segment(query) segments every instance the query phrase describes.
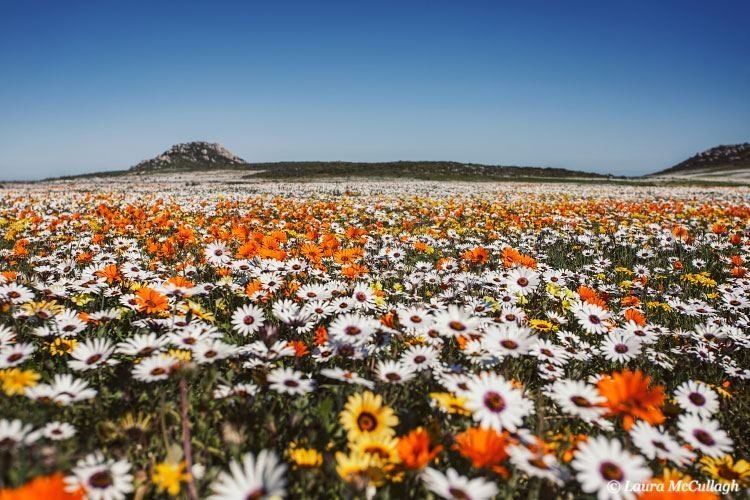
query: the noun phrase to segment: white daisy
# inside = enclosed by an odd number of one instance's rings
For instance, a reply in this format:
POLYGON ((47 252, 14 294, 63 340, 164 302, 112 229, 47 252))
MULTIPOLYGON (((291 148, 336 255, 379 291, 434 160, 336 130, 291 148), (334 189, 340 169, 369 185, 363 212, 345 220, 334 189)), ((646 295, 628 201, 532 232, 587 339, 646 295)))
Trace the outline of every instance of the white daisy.
POLYGON ((675 389, 674 397, 680 407, 690 413, 696 414, 702 417, 710 417, 718 411, 719 407, 719 399, 716 393, 707 385, 701 382, 691 380, 683 383, 675 389))
POLYGON ((614 499, 635 499, 635 494, 623 487, 627 484, 643 483, 653 475, 641 456, 632 454, 626 451, 618 440, 609 440, 603 436, 595 436, 580 445, 571 464, 576 473, 576 478, 579 482, 583 491, 587 493, 596 493, 599 500, 614 499), (621 487, 615 488, 609 486, 613 481, 621 487))
POLYGON ((87 498, 91 500, 118 500, 125 499, 128 493, 133 492, 133 477, 130 473, 131 465, 125 460, 116 461, 112 459, 105 459, 101 452, 95 452, 78 461, 71 474, 65 478, 65 491, 74 492, 80 489, 84 491, 87 498))
POLYGON ((250 498, 267 499, 284 497, 286 493, 286 465, 280 462, 274 451, 262 450, 257 457, 251 453, 244 454, 241 462, 232 460, 229 465, 229 472, 222 471, 211 485, 212 495, 208 496, 209 500, 244 500, 250 498))
POLYGON ((565 379, 554 382, 547 391, 547 395, 554 400, 559 407, 567 414, 580 418, 586 422, 592 422, 603 416, 607 411, 605 406, 606 400, 598 391, 595 387, 583 381, 577 380, 568 380, 565 379))
POLYGON ((482 427, 491 428, 499 432, 505 429, 514 431, 522 424, 523 418, 533 412, 534 408, 533 403, 524 397, 519 389, 514 388, 512 384, 499 375, 487 372, 483 372, 470 378, 466 384, 468 389, 460 395, 466 398, 466 408, 472 412, 474 420, 479 422, 482 427))
POLYGON ((314 384, 312 380, 304 378, 301 372, 288 368, 277 368, 268 374, 267 379, 270 388, 275 391, 283 394, 298 395, 309 393, 313 390, 314 384))
POLYGON ((117 364, 116 360, 109 358, 115 352, 115 346, 108 340, 104 338, 93 338, 80 343, 75 348, 70 354, 71 358, 68 362, 69 367, 77 371, 84 371, 98 368, 102 366, 117 364))
POLYGON ((231 320, 234 330, 242 335, 247 336, 256 333, 261 327, 266 318, 263 310, 256 306, 252 305, 245 305, 238 308, 233 314, 231 320))
POLYGON ((678 424, 680 437, 694 448, 699 450, 706 455, 714 457, 720 457, 733 451, 733 440, 720 428, 719 423, 714 420, 704 419, 697 415, 693 414, 684 414, 679 417, 678 424))
POLYGON ((423 472, 421 476, 425 486, 427 489, 440 497, 447 499, 464 500, 488 500, 494 497, 499 491, 496 485, 481 478, 470 479, 460 475, 454 468, 449 468, 445 474, 435 469, 427 467, 423 472))

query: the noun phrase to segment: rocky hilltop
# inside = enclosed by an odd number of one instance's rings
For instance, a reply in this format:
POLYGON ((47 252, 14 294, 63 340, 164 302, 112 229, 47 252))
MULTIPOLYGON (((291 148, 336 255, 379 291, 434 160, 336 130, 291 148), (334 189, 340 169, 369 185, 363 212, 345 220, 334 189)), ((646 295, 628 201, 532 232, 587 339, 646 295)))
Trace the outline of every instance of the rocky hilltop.
POLYGON ((175 145, 161 154, 153 158, 145 160, 130 168, 130 172, 146 172, 170 170, 193 170, 235 168, 246 165, 246 161, 232 153, 220 144, 196 141, 175 145))
POLYGON ((722 145, 708 149, 693 156, 674 166, 659 172, 654 175, 661 175, 670 174, 674 175, 687 174, 691 174, 703 171, 707 172, 718 172, 727 170, 746 169, 750 169, 750 143, 745 143, 730 145, 722 145))

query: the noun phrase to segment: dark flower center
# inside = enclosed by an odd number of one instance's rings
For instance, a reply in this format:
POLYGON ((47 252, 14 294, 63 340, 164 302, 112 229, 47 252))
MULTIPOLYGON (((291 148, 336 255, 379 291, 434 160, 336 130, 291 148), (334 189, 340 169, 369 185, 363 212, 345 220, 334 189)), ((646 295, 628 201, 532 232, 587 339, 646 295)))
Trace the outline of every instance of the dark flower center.
POLYGON ((495 413, 500 413, 505 409, 506 405, 504 398, 498 393, 493 391, 489 391, 491 392, 487 392, 484 398, 484 402, 485 406, 495 413))
POLYGON ((707 446, 711 446, 716 443, 712 436, 709 433, 699 429, 693 430, 693 436, 701 443, 707 446))
POLYGON ((108 470, 103 470, 93 474, 89 479, 89 483, 92 487, 101 489, 105 489, 113 484, 113 480, 111 475, 108 470))
POLYGON ((86 360, 86 364, 90 365, 95 363, 102 359, 102 355, 97 353, 91 356, 86 360))
POLYGON ((466 326, 462 323, 459 321, 452 321, 447 325, 452 329, 458 331, 462 331, 466 330, 466 326))
POLYGON ((622 481, 624 477, 624 473, 620 467, 613 462, 605 461, 600 466, 600 472, 602 476, 606 479, 610 481, 622 481))
POLYGON ((464 491, 459 488, 455 487, 452 487, 448 490, 451 495, 451 498, 458 500, 469 500, 471 497, 464 491))
POLYGON ((578 407, 583 408, 589 408, 593 406, 591 402, 584 397, 583 396, 575 395, 577 396, 572 396, 570 399, 573 404, 578 407))
POLYGON ((705 398, 702 394, 696 392, 692 392, 688 397, 688 398, 694 405, 698 406, 702 406, 706 403, 706 399, 705 398))
POLYGON ((354 336, 359 335, 362 331, 361 329, 355 326, 349 326, 344 329, 344 333, 350 336, 354 336))
POLYGON ((357 424, 360 429, 367 432, 374 430, 377 426, 377 420, 375 416, 367 412, 362 412, 357 419, 357 424))

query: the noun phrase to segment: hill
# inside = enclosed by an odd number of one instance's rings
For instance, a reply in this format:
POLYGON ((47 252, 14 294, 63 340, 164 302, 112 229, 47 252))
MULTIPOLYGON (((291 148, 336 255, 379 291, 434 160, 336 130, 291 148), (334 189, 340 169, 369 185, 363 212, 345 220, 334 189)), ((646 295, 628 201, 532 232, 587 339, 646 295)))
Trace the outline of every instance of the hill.
POLYGON ((732 145, 722 145, 708 149, 693 156, 667 169, 651 174, 655 176, 670 175, 705 176, 727 174, 737 170, 750 170, 750 143, 744 143, 732 145))
POLYGON ((410 178, 436 180, 468 180, 520 178, 526 177, 545 178, 606 178, 607 176, 558 168, 540 167, 499 166, 443 161, 405 161, 383 162, 345 162, 341 161, 321 162, 301 162, 250 163, 247 168, 261 171, 251 176, 273 179, 346 177, 369 177, 410 178))
POLYGON ((445 161, 346 162, 342 161, 316 161, 249 163, 235 155, 219 144, 200 141, 178 144, 152 159, 145 160, 130 168, 126 173, 142 174, 176 172, 203 172, 213 170, 229 170, 246 171, 245 177, 256 177, 270 179, 315 178, 338 177, 369 177, 411 178, 440 180, 463 179, 474 179, 541 178, 606 178, 607 176, 559 168, 518 166, 501 166, 445 161))
POLYGON ((200 141, 176 144, 161 154, 153 158, 145 160, 130 168, 130 172, 141 173, 172 170, 193 170, 237 168, 248 164, 243 159, 238 157, 219 144, 200 141))

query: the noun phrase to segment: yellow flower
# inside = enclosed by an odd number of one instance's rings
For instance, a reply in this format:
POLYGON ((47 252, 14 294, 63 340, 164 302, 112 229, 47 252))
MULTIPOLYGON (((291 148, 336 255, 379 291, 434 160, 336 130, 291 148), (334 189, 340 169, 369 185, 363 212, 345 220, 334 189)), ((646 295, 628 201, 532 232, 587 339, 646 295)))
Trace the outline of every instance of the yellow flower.
POLYGON ((540 319, 532 319, 530 322, 531 327, 535 330, 545 332, 554 331, 558 329, 557 325, 549 321, 540 319))
POLYGON ((174 496, 178 495, 180 491, 182 482, 187 482, 190 478, 190 473, 187 472, 185 462, 173 463, 163 462, 155 465, 152 475, 152 482, 157 486, 158 492, 166 491, 169 495, 174 496))
POLYGON ((40 319, 45 320, 50 318, 64 311, 64 306, 58 304, 54 301, 38 301, 34 302, 30 302, 22 305, 20 309, 23 314, 30 317, 35 316, 40 319))
POLYGON ((201 305, 197 303, 192 301, 186 300, 185 303, 179 305, 178 310, 185 315, 191 312, 194 317, 210 322, 215 322, 215 317, 213 313, 204 309, 201 305))
POLYGON ((73 296, 70 300, 79 306, 83 306, 94 300, 94 298, 87 294, 78 294, 80 295, 73 296))
POLYGON ((123 435, 127 437, 131 440, 135 440, 139 439, 149 431, 152 416, 141 413, 136 414, 128 413, 119 420, 119 427, 123 435))
POLYGON ((313 448, 298 447, 293 442, 288 449, 288 454, 292 462, 299 468, 314 468, 319 467, 322 463, 322 454, 313 448))
POLYGON ((705 456, 701 459, 702 471, 722 483, 729 484, 735 481, 743 485, 750 483, 750 463, 744 460, 735 461, 731 455, 727 455, 717 458, 705 456))
POLYGON ((382 436, 374 437, 363 436, 357 440, 350 443, 350 449, 354 452, 372 455, 378 463, 382 465, 393 464, 400 462, 400 458, 397 451, 398 441, 395 437, 382 436))
POLYGON ((345 482, 354 484, 363 487, 369 484, 377 486, 382 484, 385 479, 385 471, 378 464, 376 460, 372 455, 355 452, 348 454, 338 452, 336 455, 336 470, 339 475, 345 482))
POLYGON ((434 392, 429 394, 429 395, 436 403, 440 409, 448 413, 462 415, 468 415, 472 413, 469 410, 465 408, 465 398, 456 396, 448 392, 434 392))
POLYGON ((167 354, 172 357, 181 361, 190 361, 192 357, 191 351, 187 350, 177 349, 170 349, 167 354))
POLYGON ((354 394, 349 397, 344 409, 340 415, 340 423, 347 431, 350 442, 363 437, 394 436, 393 427, 398 424, 398 418, 390 407, 383 405, 381 396, 366 391, 360 394, 354 394))
POLYGON ((61 356, 71 353, 76 347, 79 342, 75 339, 56 338, 49 346, 49 350, 52 356, 61 356))
POLYGON ((0 370, 0 379, 4 393, 9 396, 16 395, 20 395, 24 394, 27 388, 32 387, 36 384, 40 377, 38 373, 32 370, 23 370, 16 368, 12 368, 12 369, 0 370))
POLYGON ((712 288, 716 286, 716 281, 710 278, 707 272, 703 272, 701 273, 685 274, 682 278, 692 284, 693 284, 709 288, 712 288))

